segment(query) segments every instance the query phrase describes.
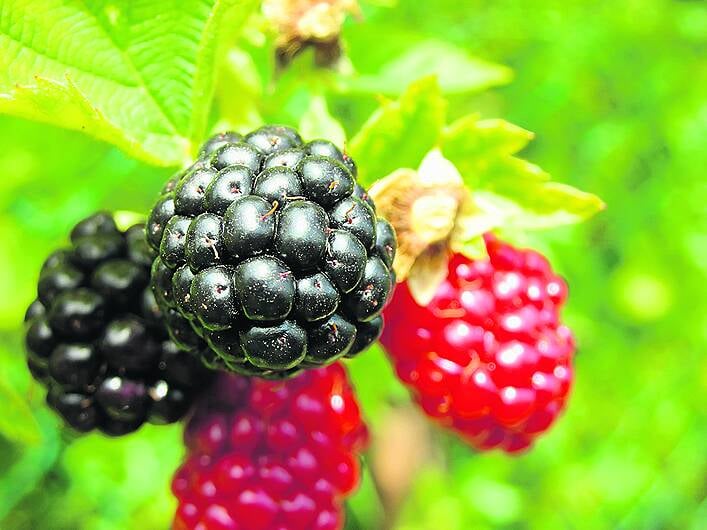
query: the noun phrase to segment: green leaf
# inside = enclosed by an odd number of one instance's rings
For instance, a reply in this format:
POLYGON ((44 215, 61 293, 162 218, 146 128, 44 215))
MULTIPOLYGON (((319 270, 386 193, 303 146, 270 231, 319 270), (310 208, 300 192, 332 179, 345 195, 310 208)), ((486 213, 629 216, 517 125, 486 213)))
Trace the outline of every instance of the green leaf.
POLYGON ((486 212, 491 212, 498 222, 497 226, 512 229, 541 230, 580 222, 594 215, 605 208, 605 204, 595 195, 581 191, 571 186, 555 182, 542 182, 511 179, 495 183, 487 189, 477 189, 474 193, 475 204, 486 212))
POLYGON ((550 181, 550 176, 539 167, 514 155, 532 139, 532 133, 503 120, 479 120, 477 116, 472 115, 463 118, 446 128, 442 135, 441 145, 444 155, 455 164, 466 184, 472 191, 475 205, 480 209, 479 215, 488 223, 497 227, 536 230, 579 222, 593 215, 604 208, 604 203, 596 196, 576 189, 568 185, 550 181))
POLYGON ((333 117, 330 113, 325 98, 320 95, 316 95, 311 98, 310 104, 301 119, 299 129, 305 140, 326 139, 332 142, 342 149, 345 145, 346 139, 346 134, 340 122, 333 117))
POLYGON ((412 84, 398 100, 385 102, 369 119, 351 141, 348 149, 359 166, 359 179, 365 186, 399 168, 417 168, 424 157, 436 144, 444 123, 446 106, 436 79, 428 76, 412 84))
POLYGON ((81 131, 116 145, 127 152, 152 164, 179 165, 193 152, 204 136, 213 93, 216 65, 224 50, 224 45, 242 26, 256 4, 255 0, 187 0, 170 7, 163 2, 113 3, 97 0, 78 2, 66 0, 45 0, 39 4, 26 0, 6 0, 0 13, 0 112, 81 131))
POLYGON ((41 436, 38 423, 26 399, 20 395, 7 383, 4 377, 0 381, 0 401, 3 405, 3 410, 0 416, 0 434, 6 438, 15 442, 29 445, 39 443, 41 436))
POLYGON ((441 88, 445 94, 458 94, 484 90, 490 87, 508 83, 512 78, 512 71, 507 67, 472 57, 463 50, 453 45, 437 40, 425 40, 414 45, 394 59, 378 68, 376 74, 365 74, 343 81, 345 88, 350 91, 359 92, 382 93, 388 95, 397 95, 402 93, 409 84, 422 76, 433 75, 437 77, 441 88))
POLYGON ((142 512, 145 519, 139 527, 152 529, 165 527, 159 520, 168 518, 167 514, 173 513, 175 500, 169 492, 170 475, 178 468, 184 452, 180 425, 145 425, 135 434, 117 439, 94 434, 75 439, 62 455, 62 467, 72 486, 65 503, 68 513, 97 515, 102 519, 115 520, 114 528, 135 528, 128 521, 138 511, 142 512))
POLYGON ((221 67, 221 74, 216 89, 216 98, 218 107, 219 121, 214 129, 214 133, 226 130, 245 131, 254 129, 263 123, 263 118, 258 107, 258 102, 263 98, 263 81, 258 70, 258 65, 254 59, 253 54, 235 47, 229 50, 221 67), (239 97, 233 97, 234 93, 239 97))
POLYGON ((506 176, 510 172, 521 174, 528 178, 548 179, 548 176, 537 167, 512 155, 524 148, 533 137, 533 133, 501 119, 480 120, 477 115, 469 115, 446 127, 442 136, 441 145, 444 156, 453 162, 462 175, 466 183, 473 189, 481 182, 500 176, 506 176))
POLYGON ((24 497, 32 492, 40 481, 50 470, 56 461, 61 451, 62 443, 55 426, 56 420, 53 414, 47 410, 38 410, 39 426, 41 426, 41 444, 35 444, 25 447, 20 454, 0 476, 0 491, 4 492, 0 497, 0 522, 4 519, 7 515, 24 497))

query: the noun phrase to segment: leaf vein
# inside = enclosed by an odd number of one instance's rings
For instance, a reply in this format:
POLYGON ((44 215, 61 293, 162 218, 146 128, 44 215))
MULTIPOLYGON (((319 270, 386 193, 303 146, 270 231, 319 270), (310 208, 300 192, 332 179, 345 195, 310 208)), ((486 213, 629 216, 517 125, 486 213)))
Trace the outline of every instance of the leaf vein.
POLYGON ((90 14, 96 22, 98 26, 113 45, 118 52, 124 59, 137 78, 139 87, 143 89, 147 95, 153 102, 156 107, 166 120, 169 125, 172 132, 179 134, 177 126, 173 119, 167 112, 159 98, 155 95, 145 79, 142 72, 135 64, 131 55, 122 49, 109 30, 97 15, 91 9, 86 0, 81 0, 81 3, 86 7, 86 12, 90 14))

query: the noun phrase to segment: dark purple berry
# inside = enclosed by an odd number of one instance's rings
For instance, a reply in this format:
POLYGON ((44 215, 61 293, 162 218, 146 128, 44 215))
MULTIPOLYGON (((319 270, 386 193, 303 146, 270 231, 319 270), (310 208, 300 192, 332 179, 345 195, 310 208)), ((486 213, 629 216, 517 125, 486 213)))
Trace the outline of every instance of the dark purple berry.
POLYGON ((298 170, 301 176, 306 196, 326 208, 331 208, 339 201, 348 197, 353 193, 354 181, 350 173, 343 164, 333 159, 322 156, 307 156, 299 163, 298 170))
POLYGON ((333 314, 337 309, 342 296, 326 274, 319 272, 312 275, 301 278, 296 281, 296 296, 294 312, 298 319, 308 322, 312 322, 326 318, 333 314))
MULTIPOLYGON (((52 253, 43 265, 38 287, 39 299, 32 303, 25 314, 26 330, 27 365, 33 377, 48 388, 47 402, 63 419, 68 426, 82 433, 96 429, 114 437, 134 431, 145 421, 160 423, 175 421, 184 415, 200 390, 208 383, 210 376, 201 361, 200 351, 207 348, 187 320, 174 310, 163 311, 157 297, 172 304, 172 277, 177 276, 175 291, 180 292, 185 278, 180 268, 177 275, 161 261, 148 246, 144 225, 136 225, 123 232, 118 231, 114 222, 103 214, 97 214, 78 224, 72 232, 72 246, 52 253), (168 338, 167 330, 182 340, 180 346, 168 338), (152 289, 148 284, 151 264, 154 269, 152 289)), ((171 222, 171 216, 159 222, 171 222)))
POLYGON ((245 166, 238 165, 234 166, 229 166, 221 170, 208 186, 206 192, 206 209, 211 212, 222 215, 232 203, 237 199, 249 195, 252 190, 253 182, 255 178, 252 170, 245 166))
POLYGON ((286 206, 280 215, 274 242, 274 246, 280 258, 292 268, 298 270, 305 270, 313 268, 320 262, 325 250, 327 242, 328 216, 322 207, 309 201, 300 200, 291 203, 286 206))
POLYGON ((350 232, 358 238, 367 250, 371 250, 375 244, 376 238, 376 234, 375 215, 373 211, 366 203, 355 197, 351 196, 336 204, 329 213, 331 219, 332 225, 336 228, 350 232))
POLYGON ((249 319, 255 321, 270 321, 283 319, 287 317, 291 311, 294 304, 295 292, 295 282, 292 272, 280 261, 272 257, 262 256, 248 259, 236 267, 233 277, 233 285, 243 313, 249 319))
POLYGON ((388 221, 378 218, 376 224, 376 253, 383 261, 388 268, 391 269, 397 248, 397 241, 394 229, 393 228, 388 221))
POLYGON ((242 135, 232 131, 227 132, 218 133, 207 140, 201 147, 199 154, 200 158, 206 158, 221 147, 230 143, 239 143, 242 139, 242 135))
POLYGON ((348 314, 359 321, 371 320, 380 314, 384 307, 392 288, 390 274, 381 259, 375 256, 369 258, 366 263, 363 276, 357 287, 344 301, 344 306, 348 314))
POLYGON ((255 196, 248 196, 237 200, 231 204, 224 215, 223 236, 224 245, 231 258, 242 259, 259 254, 271 246, 275 232, 276 220, 272 205, 263 198, 255 196))
POLYGON ((237 322, 239 316, 237 303, 232 282, 233 272, 230 267, 222 266, 216 266, 201 271, 196 274, 192 282, 190 292, 191 303, 195 313, 203 327, 209 330, 227 329, 237 322))
POLYGON ((215 173, 212 169, 206 168, 198 168, 189 172, 186 176, 181 179, 174 192, 175 208, 175 213, 179 215, 195 215, 203 211, 206 203, 206 189, 214 177, 215 173))
POLYGON ((283 206, 287 200, 303 199, 303 188, 302 183, 297 173, 292 169, 284 167, 275 167, 264 170, 257 178, 253 190, 253 194, 261 197, 274 206, 283 206))
POLYGON ((360 240, 350 232, 342 230, 332 230, 329 235, 325 256, 325 263, 324 270, 344 294, 349 293, 357 286, 363 274, 367 258, 366 250, 360 240))
POLYGON ((263 169, 281 167, 296 168, 299 163, 307 154, 302 148, 292 148, 275 152, 269 155, 266 159, 263 165, 263 169))
POLYGON ((234 144, 227 144, 222 146, 212 153, 210 161, 212 166, 219 171, 230 166, 245 166, 252 172, 257 174, 260 170, 263 159, 263 155, 261 151, 254 147, 246 143, 236 143, 234 144))
POLYGON ((307 355, 305 359, 308 363, 316 365, 329 364, 347 353, 353 346, 356 334, 356 326, 338 314, 334 314, 328 319, 309 329, 307 333, 308 339, 307 355))
POLYGON ((254 326, 241 333, 240 340, 242 348, 248 360, 257 367, 278 370, 285 370, 293 367, 300 363, 305 357, 307 348, 307 336, 305 330, 292 321, 286 321, 277 325, 264 327, 254 326))
POLYGON ((254 146, 264 153, 267 154, 302 145, 302 140, 298 133, 293 129, 285 126, 272 125, 262 127, 246 135, 245 141, 254 146))
POLYGON ((379 339, 383 328, 383 316, 379 316, 369 321, 356 323, 356 337, 353 346, 346 355, 348 357, 352 357, 356 355, 367 348, 379 339))
POLYGON ((210 213, 203 213, 194 218, 189 226, 186 235, 185 255, 187 263, 193 271, 198 271, 205 268, 217 265, 223 262, 224 258, 224 247, 222 241, 222 228, 223 220, 220 216, 210 213))
POLYGON ((304 368, 349 354, 371 341, 355 342, 358 321, 375 319, 389 297, 394 277, 391 267, 395 252, 395 237, 389 224, 376 218, 373 201, 355 180, 356 166, 348 154, 324 138, 305 143, 294 129, 278 125, 262 127, 242 137, 222 135, 210 139, 191 168, 174 176, 148 221, 148 239, 152 247, 161 249, 152 268, 151 286, 170 335, 179 346, 195 350, 207 366, 272 379, 287 377, 304 368), (296 330, 305 330, 304 350, 311 341, 319 350, 308 360, 302 361, 296 330), (258 345, 271 344, 280 336, 279 354, 256 351, 258 345), (342 332, 336 335, 321 326, 341 318, 342 332), (368 263, 373 269, 368 288, 360 285, 368 263), (383 269, 370 265, 374 257, 383 269), (267 365, 270 356, 275 364, 267 365))

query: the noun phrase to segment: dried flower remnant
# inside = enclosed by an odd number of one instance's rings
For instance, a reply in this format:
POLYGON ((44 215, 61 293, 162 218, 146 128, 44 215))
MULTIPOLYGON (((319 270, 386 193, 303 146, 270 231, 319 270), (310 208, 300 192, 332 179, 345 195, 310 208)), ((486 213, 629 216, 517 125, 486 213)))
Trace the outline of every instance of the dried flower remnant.
POLYGON ((473 202, 471 192, 466 188, 456 167, 437 150, 433 150, 423 160, 418 170, 406 168, 399 169, 375 183, 368 192, 376 204, 380 215, 389 220, 397 232, 398 248, 393 267, 399 282, 406 281, 416 301, 423 305, 427 303, 446 276, 448 259, 452 252, 474 253, 475 247, 468 245, 494 226, 492 220, 481 212, 473 202))
POLYGON ((282 68, 286 66, 300 53, 309 47, 314 50, 316 64, 320 66, 331 66, 341 57, 341 47, 340 38, 341 28, 347 15, 351 14, 356 16, 361 13, 357 0, 266 0, 263 4, 263 12, 266 18, 278 30, 277 53, 278 66, 282 68))

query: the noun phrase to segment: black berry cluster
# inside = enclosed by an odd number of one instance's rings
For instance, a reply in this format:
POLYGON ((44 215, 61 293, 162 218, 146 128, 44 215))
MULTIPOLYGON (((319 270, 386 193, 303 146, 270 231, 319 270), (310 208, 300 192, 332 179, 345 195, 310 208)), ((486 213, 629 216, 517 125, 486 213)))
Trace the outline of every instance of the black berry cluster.
POLYGON ((304 143, 295 129, 279 126, 265 126, 243 137, 235 132, 216 135, 203 146, 198 161, 167 183, 146 224, 148 242, 159 254, 152 267, 152 282, 159 305, 189 320, 192 328, 172 331, 178 340, 193 344, 202 337, 226 369, 248 375, 276 378, 289 376, 303 368, 325 365, 343 356, 353 356, 375 341, 382 330, 381 314, 395 283, 391 266, 396 250, 395 232, 387 221, 377 218, 372 200, 356 181, 356 163, 329 141, 320 140, 304 143))
POLYGON ((146 421, 158 424, 171 423, 181 418, 191 405, 197 391, 207 383, 211 374, 202 364, 196 352, 182 350, 167 336, 161 312, 148 285, 153 255, 145 240, 144 225, 136 225, 121 233, 110 214, 98 213, 76 224, 71 233, 71 245, 51 254, 43 265, 38 284, 38 297, 30 306, 25 316, 28 364, 33 376, 48 388, 47 401, 74 430, 86 432, 96 428, 109 435, 121 435, 135 430, 146 421))

